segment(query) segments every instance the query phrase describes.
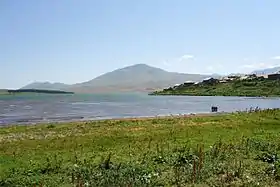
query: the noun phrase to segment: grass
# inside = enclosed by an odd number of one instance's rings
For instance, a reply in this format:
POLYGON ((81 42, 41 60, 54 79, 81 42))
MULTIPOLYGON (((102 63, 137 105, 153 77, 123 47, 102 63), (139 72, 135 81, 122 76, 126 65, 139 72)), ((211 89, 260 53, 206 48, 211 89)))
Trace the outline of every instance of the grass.
POLYGON ((172 117, 137 120, 116 120, 94 121, 73 123, 49 124, 25 126, 13 126, 0 128, 0 186, 125 186, 280 186, 280 135, 280 110, 266 110, 264 111, 250 111, 242 113, 238 113, 199 117, 199 116, 177 118, 172 117))
POLYGON ((257 79, 252 80, 237 80, 230 82, 226 83, 206 84, 202 84, 187 86, 182 85, 175 89, 168 89, 161 91, 157 91, 151 94, 154 95, 180 95, 203 96, 250 96, 254 97, 265 96, 280 96, 280 80, 257 79))

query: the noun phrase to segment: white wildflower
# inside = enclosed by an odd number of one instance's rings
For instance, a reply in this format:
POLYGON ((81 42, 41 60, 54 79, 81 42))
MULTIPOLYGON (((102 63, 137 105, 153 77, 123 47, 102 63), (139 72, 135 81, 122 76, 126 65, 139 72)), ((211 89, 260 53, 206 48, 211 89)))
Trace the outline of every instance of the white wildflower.
POLYGON ((158 175, 159 177, 159 173, 154 173, 153 176, 157 177, 158 175))

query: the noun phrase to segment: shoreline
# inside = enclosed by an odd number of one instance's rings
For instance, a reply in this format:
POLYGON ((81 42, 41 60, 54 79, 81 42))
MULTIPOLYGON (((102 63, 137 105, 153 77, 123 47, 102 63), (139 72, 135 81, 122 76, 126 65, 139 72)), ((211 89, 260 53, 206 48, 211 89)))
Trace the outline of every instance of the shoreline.
POLYGON ((155 93, 149 94, 147 95, 151 96, 184 96, 189 97, 187 96, 192 97, 233 97, 250 98, 258 98, 256 99, 262 98, 264 99, 269 98, 267 99, 272 98, 280 98, 280 95, 268 95, 264 96, 266 95, 261 96, 257 95, 202 95, 192 94, 176 93, 155 93))
POLYGON ((47 121, 42 121, 31 123, 33 122, 27 123, 0 123, 0 128, 16 127, 23 126, 37 126, 54 124, 61 125, 77 123, 77 124, 93 122, 122 121, 147 121, 157 119, 176 119, 180 118, 185 119, 185 118, 202 117, 208 117, 220 115, 224 115, 232 113, 233 112, 210 112, 208 113, 199 113, 181 114, 165 115, 153 116, 133 117, 122 117, 106 119, 82 119, 78 120, 60 121, 53 121, 45 122, 47 121))

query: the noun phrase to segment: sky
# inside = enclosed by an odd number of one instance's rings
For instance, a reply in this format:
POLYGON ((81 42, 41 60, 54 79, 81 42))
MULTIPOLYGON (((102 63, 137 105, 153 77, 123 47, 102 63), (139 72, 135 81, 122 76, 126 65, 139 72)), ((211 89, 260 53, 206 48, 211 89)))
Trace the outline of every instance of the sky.
POLYGON ((279 8, 280 4, 279 0, 159 0, 73 0, 27 0, 23 1, 15 0, 0 0, 0 88, 18 88, 35 81, 63 82, 68 84, 77 83, 90 80, 104 73, 130 65, 142 63, 161 68, 168 71, 187 73, 201 73, 206 74, 217 73, 221 74, 234 73, 246 73, 258 69, 280 66, 280 26, 279 22, 280 14, 279 8))

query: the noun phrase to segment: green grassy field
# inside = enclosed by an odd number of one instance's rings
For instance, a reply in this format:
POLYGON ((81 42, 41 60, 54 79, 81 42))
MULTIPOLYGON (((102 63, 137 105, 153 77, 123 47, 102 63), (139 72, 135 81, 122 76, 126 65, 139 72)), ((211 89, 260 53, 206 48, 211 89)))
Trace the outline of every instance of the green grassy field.
POLYGON ((36 125, 28 126, 13 126, 0 128, 0 186, 105 186, 280 186, 280 161, 278 156, 280 152, 280 110, 267 110, 250 112, 218 115, 214 116, 174 117, 132 120, 113 120, 86 122, 36 125))
POLYGON ((153 95, 179 95, 202 96, 250 96, 254 97, 265 96, 280 96, 280 80, 256 79, 254 80, 238 80, 226 83, 219 83, 211 85, 212 84, 203 84, 188 86, 182 86, 172 90, 168 90, 158 91, 151 94, 153 95))

